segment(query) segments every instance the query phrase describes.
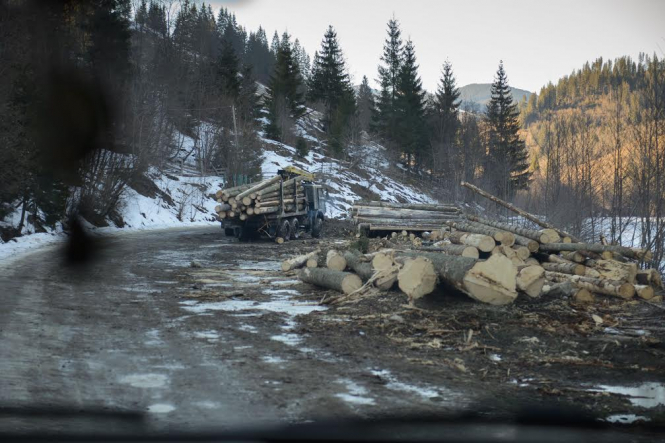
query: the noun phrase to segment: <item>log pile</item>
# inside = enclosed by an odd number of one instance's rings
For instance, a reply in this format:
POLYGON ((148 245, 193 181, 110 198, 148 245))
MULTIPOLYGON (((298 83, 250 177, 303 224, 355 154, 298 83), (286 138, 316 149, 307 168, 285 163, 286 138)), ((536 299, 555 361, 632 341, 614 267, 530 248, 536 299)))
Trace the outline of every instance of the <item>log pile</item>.
MULTIPOLYGON (((652 299, 663 287, 662 278, 656 269, 641 270, 639 265, 650 258, 649 251, 615 245, 583 243, 564 231, 544 222, 536 229, 462 213, 457 207, 450 205, 417 205, 365 202, 354 205, 353 215, 362 236, 375 231, 384 231, 385 237, 372 240, 375 251, 363 254, 355 250, 320 250, 287 260, 283 266, 285 270, 304 268, 298 272, 301 279, 307 283, 344 292, 343 300, 369 289, 383 291, 396 287, 407 296, 410 305, 420 298, 436 291, 437 287, 452 288, 479 302, 495 305, 511 304, 518 296, 530 299, 560 297, 583 303, 593 302, 597 297, 605 297, 609 300, 652 299)), ((529 214, 529 219, 539 219, 529 214)))
POLYGON ((218 219, 238 219, 242 221, 254 215, 267 215, 279 213, 282 194, 283 196, 284 212, 292 212, 304 210, 306 205, 306 200, 303 187, 301 183, 303 177, 298 177, 288 180, 283 180, 281 176, 277 176, 261 182, 223 189, 216 192, 216 196, 218 204, 215 209, 218 219))
POLYGON ((438 229, 444 221, 458 220, 462 211, 456 205, 426 204, 405 204, 371 201, 363 202, 356 202, 352 208, 351 214, 357 227, 357 237, 366 236, 387 231, 403 231, 417 233, 426 232, 438 229))

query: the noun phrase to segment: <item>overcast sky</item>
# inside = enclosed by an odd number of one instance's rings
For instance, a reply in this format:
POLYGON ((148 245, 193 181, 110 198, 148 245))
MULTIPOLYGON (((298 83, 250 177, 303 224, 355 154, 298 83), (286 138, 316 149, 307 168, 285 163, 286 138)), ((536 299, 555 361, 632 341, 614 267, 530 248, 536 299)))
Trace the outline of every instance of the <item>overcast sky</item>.
POLYGON ((404 39, 411 38, 414 42, 421 75, 425 88, 431 91, 436 88, 442 64, 448 58, 452 63, 459 85, 491 82, 499 61, 503 60, 511 86, 537 92, 548 81, 554 81, 580 67, 584 62, 598 57, 611 58, 624 55, 637 56, 639 52, 656 53, 660 56, 665 55, 665 0, 557 0, 553 1, 521 0, 403 0, 213 0, 213 7, 225 6, 236 14, 239 23, 249 30, 256 30, 260 24, 267 30, 269 40, 276 29, 281 34, 285 29, 300 41, 311 56, 318 48, 328 24, 335 26, 354 83, 359 83, 364 74, 373 82, 376 78, 388 19, 394 14, 400 23, 404 39))

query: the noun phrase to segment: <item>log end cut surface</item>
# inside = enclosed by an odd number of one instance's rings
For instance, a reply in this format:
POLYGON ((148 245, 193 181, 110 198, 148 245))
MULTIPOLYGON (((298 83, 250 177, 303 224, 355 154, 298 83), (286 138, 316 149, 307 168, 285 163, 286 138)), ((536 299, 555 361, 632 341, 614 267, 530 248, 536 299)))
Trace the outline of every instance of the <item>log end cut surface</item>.
POLYGON ((464 277, 464 287, 471 297, 482 302, 494 305, 505 305, 513 302, 517 296, 516 287, 516 280, 517 270, 511 260, 504 256, 500 255, 493 255, 486 261, 477 263, 473 267, 464 277))

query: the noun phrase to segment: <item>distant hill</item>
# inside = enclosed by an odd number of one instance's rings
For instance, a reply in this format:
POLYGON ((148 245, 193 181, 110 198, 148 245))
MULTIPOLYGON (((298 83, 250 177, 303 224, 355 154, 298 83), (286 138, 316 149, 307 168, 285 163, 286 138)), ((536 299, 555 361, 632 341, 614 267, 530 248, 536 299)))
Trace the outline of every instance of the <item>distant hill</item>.
MULTIPOLYGON (((490 92, 491 86, 490 82, 486 84, 470 84, 460 88, 460 98, 462 102, 462 109, 471 109, 476 106, 478 111, 483 111, 491 96, 490 92)), ((519 102, 524 95, 528 99, 532 93, 528 91, 516 88, 512 88, 512 94, 515 102, 519 102)))

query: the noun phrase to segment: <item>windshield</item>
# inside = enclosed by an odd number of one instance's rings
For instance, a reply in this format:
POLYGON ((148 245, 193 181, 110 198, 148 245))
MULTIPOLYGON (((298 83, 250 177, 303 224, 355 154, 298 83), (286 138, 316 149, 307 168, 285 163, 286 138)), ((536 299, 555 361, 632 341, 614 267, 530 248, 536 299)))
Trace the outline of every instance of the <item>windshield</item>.
POLYGON ((479 422, 535 424, 518 418, 538 410, 561 430, 580 418, 586 425, 633 436, 662 424, 665 410, 663 300, 665 257, 665 75, 661 3, 645 1, 591 5, 572 2, 362 2, 138 0, 68 1, 15 0, 0 3, 0 422, 0 435, 41 433, 136 434, 227 431, 356 420, 437 418, 470 412, 479 422))

